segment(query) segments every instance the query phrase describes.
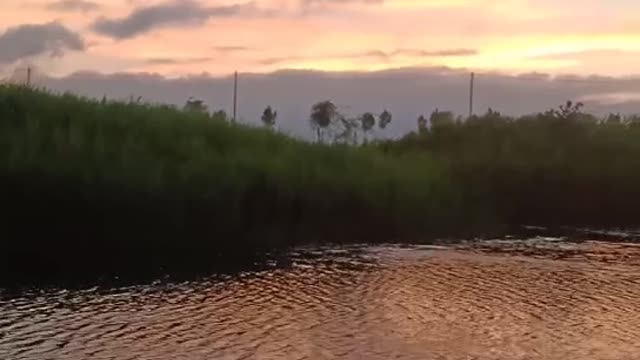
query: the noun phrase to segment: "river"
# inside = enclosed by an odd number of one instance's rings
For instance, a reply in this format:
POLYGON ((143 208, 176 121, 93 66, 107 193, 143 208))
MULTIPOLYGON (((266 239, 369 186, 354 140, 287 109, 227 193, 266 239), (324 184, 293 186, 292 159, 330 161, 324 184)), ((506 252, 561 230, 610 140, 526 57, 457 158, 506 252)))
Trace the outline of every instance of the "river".
POLYGON ((300 249, 273 266, 230 275, 220 275, 189 281, 162 280, 142 285, 72 289, 24 289, 18 292, 0 291, 0 359, 14 360, 83 359, 186 359, 398 359, 507 360, 554 359, 633 360, 640 358, 640 243, 584 241, 575 243, 537 237, 526 241, 489 241, 442 246, 365 246, 300 249))

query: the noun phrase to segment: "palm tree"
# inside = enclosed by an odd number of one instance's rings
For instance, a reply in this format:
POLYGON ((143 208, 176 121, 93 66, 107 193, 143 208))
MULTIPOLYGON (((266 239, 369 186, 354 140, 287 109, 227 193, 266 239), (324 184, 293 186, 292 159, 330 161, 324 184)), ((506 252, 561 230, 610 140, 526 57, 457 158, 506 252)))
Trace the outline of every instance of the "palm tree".
POLYGON ((428 123, 427 119, 422 115, 421 114, 417 120, 419 134, 422 134, 427 132, 428 130, 428 126, 427 128, 428 123))
POLYGON ((392 115, 391 114, 388 110, 385 110, 380 114, 379 119, 379 124, 378 124, 381 129, 385 129, 388 124, 391 123, 392 119, 392 115))
POLYGON ((365 141, 367 141, 367 136, 368 132, 372 130, 375 125, 376 121, 375 117, 372 113, 368 112, 365 112, 361 117, 362 131, 363 129, 365 141))
POLYGON ((327 101, 318 102, 312 106, 310 120, 312 125, 316 130, 317 141, 320 141, 322 137, 321 134, 324 129, 328 128, 331 123, 337 118, 338 114, 337 108, 332 102, 327 100, 327 101))
POLYGON ((261 119, 264 125, 271 128, 275 125, 277 116, 277 112, 272 109, 269 105, 264 111, 262 115, 261 119))

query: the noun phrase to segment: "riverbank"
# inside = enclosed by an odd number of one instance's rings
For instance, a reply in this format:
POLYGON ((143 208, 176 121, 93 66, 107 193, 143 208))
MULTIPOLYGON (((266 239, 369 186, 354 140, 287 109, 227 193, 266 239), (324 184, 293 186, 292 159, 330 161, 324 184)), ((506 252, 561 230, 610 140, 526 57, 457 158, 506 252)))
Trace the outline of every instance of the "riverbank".
POLYGON ((0 221, 3 231, 2 254, 6 256, 4 274, 16 274, 32 270, 36 273, 82 272, 86 269, 118 270, 151 266, 186 266, 215 254, 240 254, 310 242, 373 242, 434 237, 453 231, 462 223, 465 230, 486 224, 488 211, 480 203, 470 208, 460 196, 448 176, 427 153, 387 156, 375 147, 326 146, 298 141, 268 130, 230 124, 208 114, 181 111, 171 107, 95 101, 70 95, 61 96, 19 87, 0 87, 0 193, 3 216, 0 221))
POLYGON ((436 113, 432 114, 433 126, 429 129, 383 145, 386 154, 405 155, 409 153, 428 153, 447 172, 466 199, 482 203, 493 211, 500 222, 508 224, 527 224, 551 227, 568 226, 590 228, 632 228, 638 225, 637 207, 640 199, 640 118, 636 116, 623 117, 614 113, 602 119, 583 112, 579 105, 569 103, 559 108, 517 118, 505 116, 493 111, 461 121, 436 113))
POLYGON ((517 120, 491 114, 462 123, 438 124, 429 131, 392 142, 362 146, 332 146, 303 142, 265 129, 229 124, 224 119, 199 112, 185 112, 168 106, 96 101, 69 95, 56 95, 20 87, 0 87, 0 186, 2 239, 2 277, 25 275, 59 277, 76 274, 136 272, 151 269, 189 269, 238 262, 262 251, 310 243, 428 242, 437 237, 480 237, 501 234, 507 226, 522 224, 552 225, 637 226, 635 208, 640 196, 640 129, 628 124, 599 124, 573 117, 557 118, 549 114, 517 120))

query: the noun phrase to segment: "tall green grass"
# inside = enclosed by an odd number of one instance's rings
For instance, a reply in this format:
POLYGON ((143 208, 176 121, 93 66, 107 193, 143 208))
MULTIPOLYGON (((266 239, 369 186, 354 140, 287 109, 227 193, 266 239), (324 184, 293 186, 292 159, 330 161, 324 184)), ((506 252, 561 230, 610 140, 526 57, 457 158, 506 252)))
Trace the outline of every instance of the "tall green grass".
POLYGON ((467 198, 486 204, 504 224, 532 224, 548 226, 566 225, 596 227, 631 227, 640 224, 640 124, 634 120, 623 121, 616 115, 602 120, 576 110, 567 112, 549 111, 519 118, 510 118, 491 111, 482 116, 475 116, 465 121, 450 121, 438 124, 419 134, 414 133, 397 142, 383 144, 386 154, 404 155, 417 152, 430 154, 450 174, 454 187, 466 194, 467 198))
POLYGON ((300 141, 262 129, 230 124, 206 114, 182 111, 166 106, 94 101, 68 94, 58 95, 26 88, 0 86, 0 178, 2 250, 12 268, 62 269, 113 268, 133 264, 142 267, 212 260, 216 254, 237 254, 310 242, 364 242, 412 240, 418 241, 487 223, 491 211, 479 211, 485 204, 467 204, 453 185, 448 174, 427 152, 387 155, 375 147, 328 146, 300 141))
POLYGON ((357 147, 311 144, 263 129, 231 124, 206 114, 182 111, 169 106, 97 101, 66 94, 58 95, 22 87, 1 86, 0 91, 0 249, 0 274, 11 277, 23 271, 56 276, 57 271, 138 270, 171 266, 179 268, 231 261, 262 250, 314 242, 379 242, 402 241, 420 242, 443 236, 474 236, 497 232, 510 225, 636 226, 639 222, 640 178, 640 127, 634 122, 600 121, 581 112, 548 112, 515 119, 492 112, 462 121, 440 121, 402 139, 357 147))

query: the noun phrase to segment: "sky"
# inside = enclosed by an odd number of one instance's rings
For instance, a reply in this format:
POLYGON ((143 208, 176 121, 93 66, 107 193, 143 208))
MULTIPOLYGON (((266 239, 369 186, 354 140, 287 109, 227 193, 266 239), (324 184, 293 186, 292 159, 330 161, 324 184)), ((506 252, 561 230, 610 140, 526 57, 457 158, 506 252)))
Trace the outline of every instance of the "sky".
POLYGON ((514 116, 554 108, 568 100, 585 102, 585 110, 604 115, 609 112, 640 113, 640 0, 253 0, 43 0, 0 0, 0 80, 24 81, 27 67, 34 69, 32 82, 56 91, 70 91, 84 95, 120 99, 139 96, 145 101, 182 105, 191 96, 202 99, 213 110, 232 111, 232 72, 240 72, 238 116, 244 121, 258 124, 261 112, 269 104, 278 110, 280 130, 303 136, 309 135, 308 117, 311 106, 318 101, 331 100, 347 115, 391 109, 395 119, 384 135, 398 136, 414 129, 417 117, 437 109, 468 114, 469 72, 476 72, 474 114, 491 108, 514 116))
POLYGON ((158 73, 170 77, 206 73, 216 76, 234 72, 267 73, 282 69, 309 69, 327 71, 376 71, 388 69, 445 66, 450 68, 510 73, 543 72, 553 74, 564 74, 625 76, 640 73, 637 64, 640 57, 640 2, 634 0, 264 0, 84 0, 1 0, 0 5, 0 65, 5 69, 33 64, 49 74, 66 75, 77 71, 158 73))

